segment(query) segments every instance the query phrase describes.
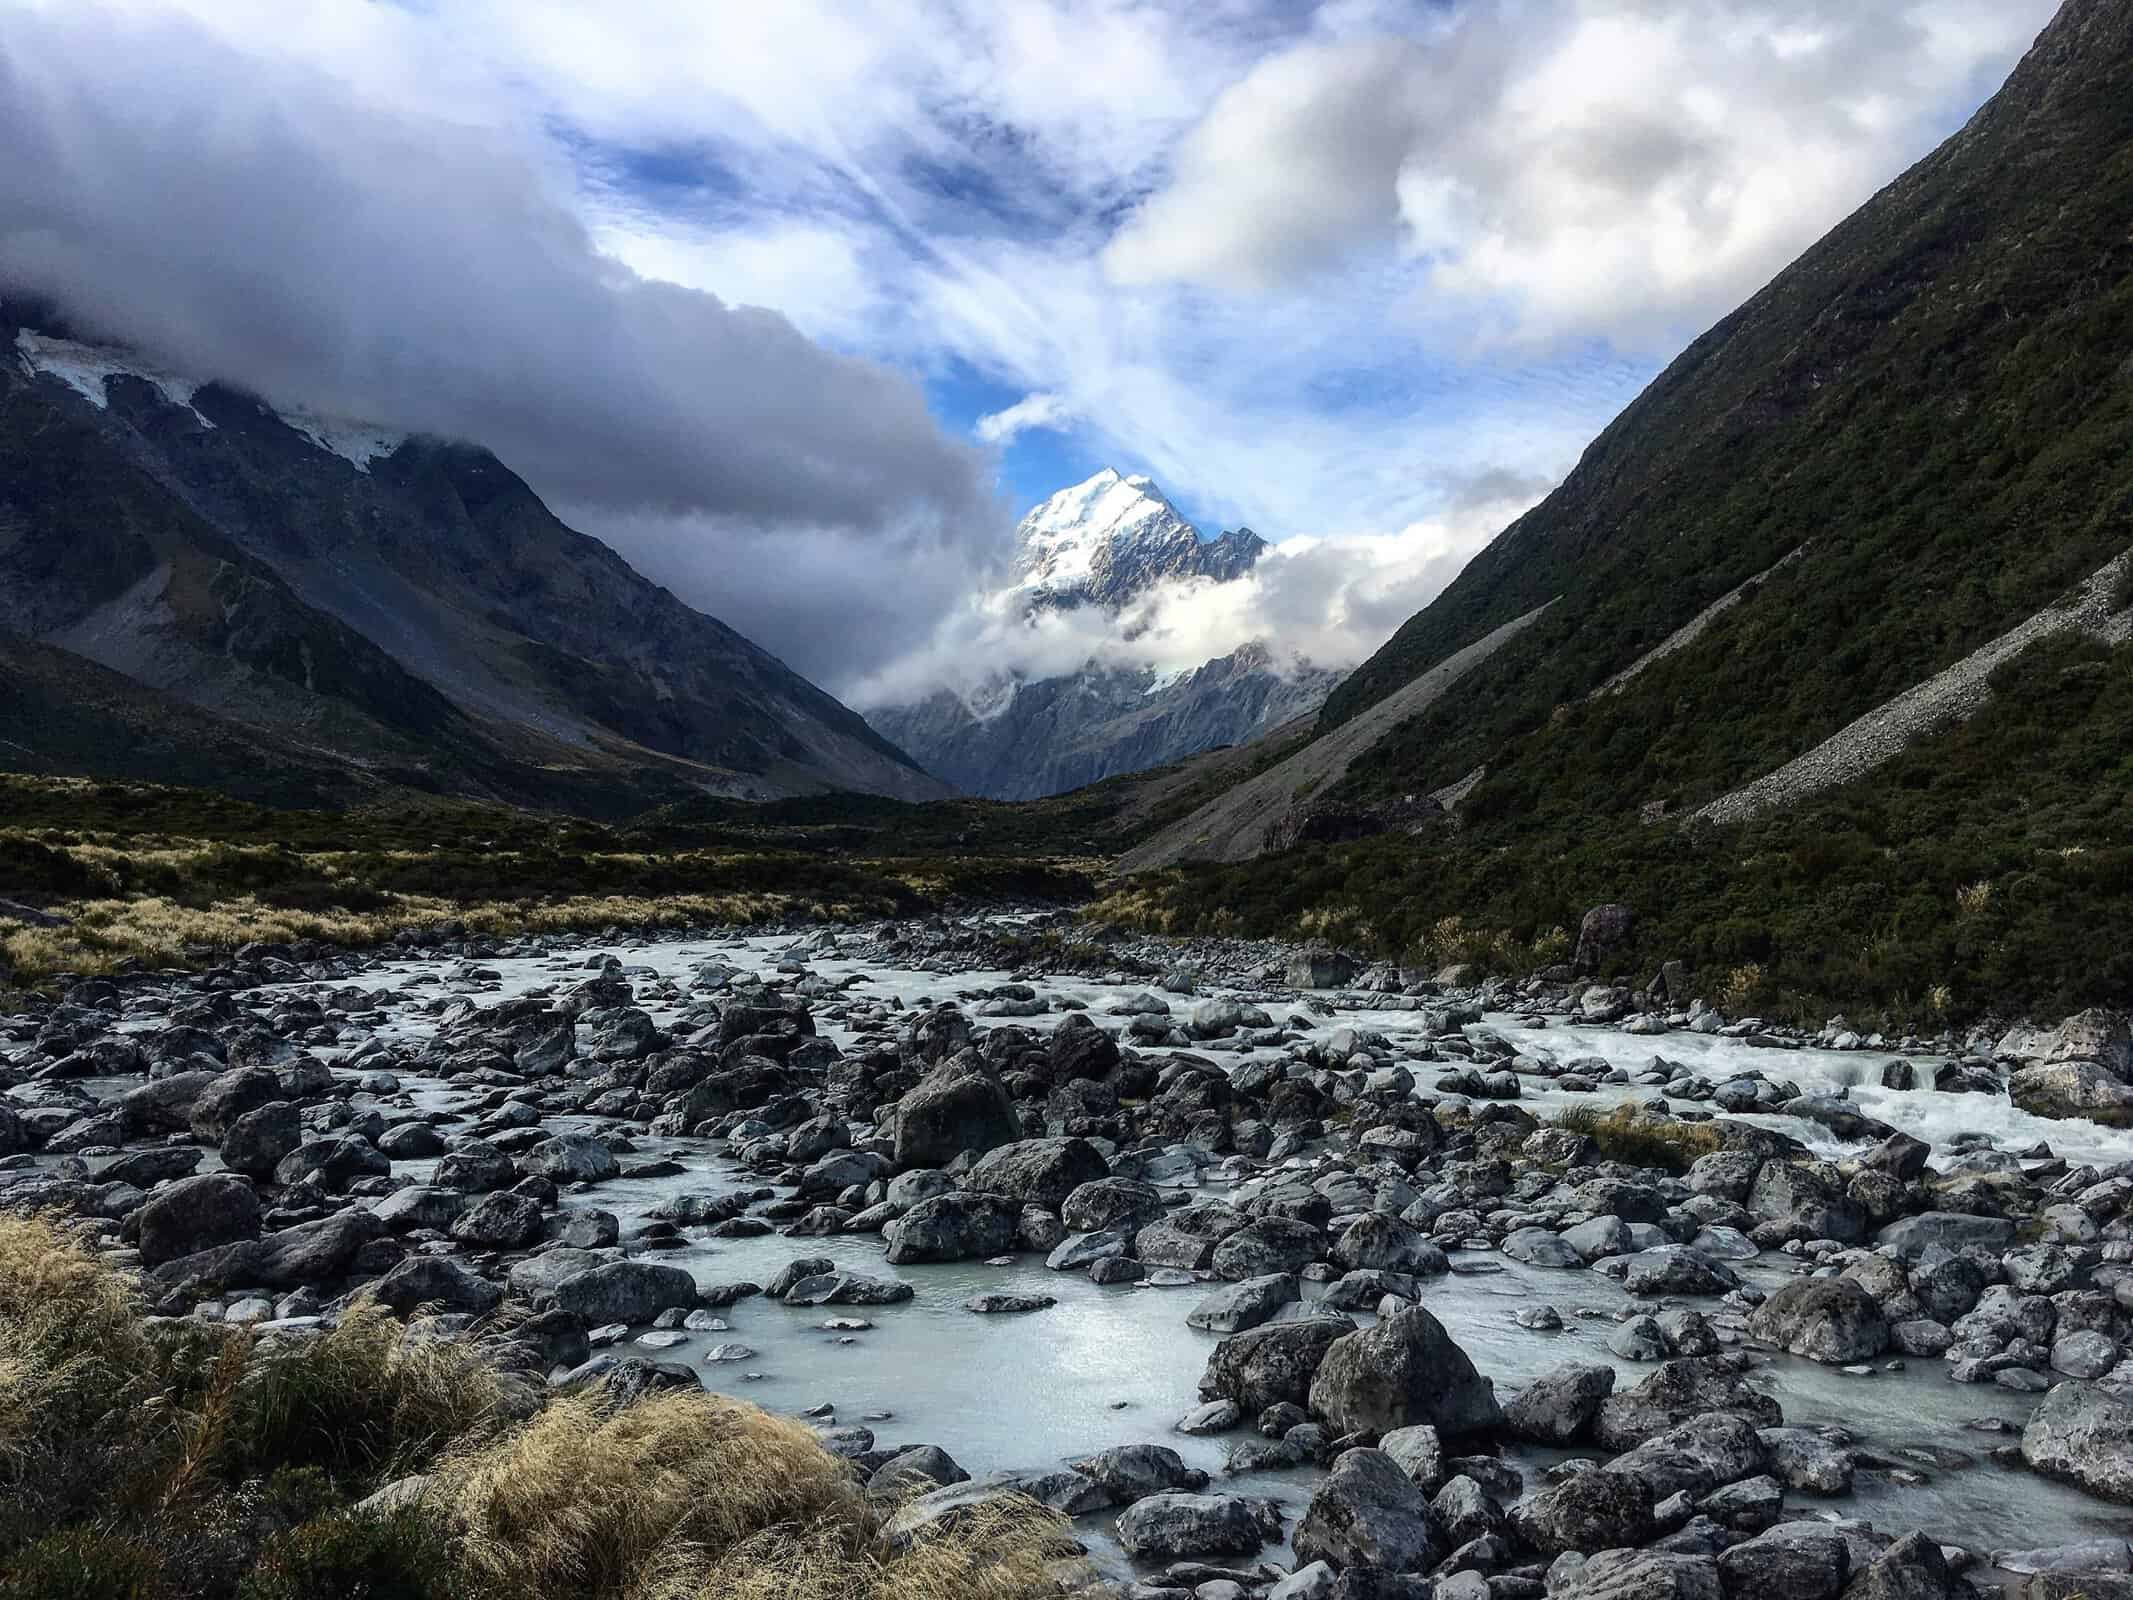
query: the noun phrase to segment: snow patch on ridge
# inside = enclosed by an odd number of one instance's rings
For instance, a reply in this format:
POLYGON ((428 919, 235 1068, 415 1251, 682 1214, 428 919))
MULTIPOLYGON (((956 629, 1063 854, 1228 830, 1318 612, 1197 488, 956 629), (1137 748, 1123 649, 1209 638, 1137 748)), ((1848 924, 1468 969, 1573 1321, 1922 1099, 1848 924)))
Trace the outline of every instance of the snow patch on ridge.
POLYGON ((155 387, 170 403, 191 409, 203 426, 213 428, 213 422, 191 405, 200 385, 147 365, 130 352, 51 337, 24 328, 17 333, 16 350, 28 370, 60 379, 101 410, 109 408, 108 380, 113 377, 133 376, 155 387))

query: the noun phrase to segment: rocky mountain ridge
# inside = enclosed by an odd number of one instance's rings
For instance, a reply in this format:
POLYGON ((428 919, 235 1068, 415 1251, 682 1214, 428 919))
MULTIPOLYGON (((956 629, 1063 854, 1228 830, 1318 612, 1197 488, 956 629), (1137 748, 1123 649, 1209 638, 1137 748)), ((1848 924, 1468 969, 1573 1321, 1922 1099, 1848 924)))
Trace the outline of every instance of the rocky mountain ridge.
MULTIPOLYGON (((53 318, 6 306, 0 319, 0 632, 94 663, 142 687, 130 709, 98 678, 107 714, 146 730, 166 696, 272 743, 301 746, 341 781, 318 780, 343 799, 394 787, 614 812, 698 791, 757 798, 843 788, 924 800, 946 790, 852 712, 736 632, 641 577, 608 547, 565 526, 503 462, 475 447, 276 410, 227 386, 173 377, 116 352, 63 337, 53 318)), ((130 739, 59 753, 57 739, 12 737, 0 758, 19 769, 131 773, 130 739)), ((194 779, 271 799, 278 774, 246 761, 221 771, 206 749, 248 740, 197 739, 181 764, 194 779)))
MULTIPOLYGON (((1001 799, 1037 799, 1249 738, 1315 711, 1340 674, 1254 640, 1183 672, 1091 659, 1076 671, 1047 678, 1004 672, 972 695, 941 688, 917 704, 874 709, 869 721, 931 771, 969 794, 1001 799)), ((1099 609, 1117 616, 1122 633, 1135 626, 1130 609, 1160 584, 1181 580, 1226 583, 1247 576, 1269 546, 1247 527, 1205 540, 1146 475, 1124 476, 1109 467, 1041 502, 1017 527, 1019 584, 1003 600, 1024 612, 1099 609)))

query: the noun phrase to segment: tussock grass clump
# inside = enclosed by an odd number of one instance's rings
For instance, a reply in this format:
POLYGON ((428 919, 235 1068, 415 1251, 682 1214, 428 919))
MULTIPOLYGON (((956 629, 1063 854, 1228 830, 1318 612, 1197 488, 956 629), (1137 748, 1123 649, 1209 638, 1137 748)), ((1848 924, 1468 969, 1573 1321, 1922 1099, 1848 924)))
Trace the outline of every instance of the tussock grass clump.
POLYGON ((1696 1159, 1726 1148, 1723 1132, 1713 1124, 1652 1117, 1626 1102, 1604 1112, 1599 1106, 1577 1106, 1566 1109, 1557 1118, 1554 1126, 1592 1138, 1602 1158, 1677 1173, 1686 1172, 1696 1159))
POLYGON ((499 1370, 483 1340, 442 1341, 411 1333, 378 1304, 360 1300, 317 1336, 260 1338, 239 1329, 147 1317, 130 1277, 101 1260, 57 1219, 0 1216, 0 1600, 705 1600, 1020 1600, 1058 1593, 1048 1565, 1060 1552, 1060 1520, 1028 1500, 976 1509, 952 1528, 914 1541, 893 1541, 853 1471, 802 1425, 721 1396, 668 1392, 623 1407, 596 1393, 555 1400, 499 1370), (422 1488, 381 1510, 358 1509, 366 1495, 405 1477, 422 1488))
POLYGON ((867 1501, 855 1476, 802 1425, 719 1395, 669 1391, 619 1409, 590 1394, 559 1401, 505 1440, 446 1458, 433 1480, 432 1494, 460 1535, 462 1560, 486 1592, 587 1600, 896 1600, 1013 1600, 1055 1592, 1047 1567, 1059 1542, 1059 1521, 1032 1501, 981 1509, 939 1537, 900 1547, 884 1536, 879 1508, 867 1501))

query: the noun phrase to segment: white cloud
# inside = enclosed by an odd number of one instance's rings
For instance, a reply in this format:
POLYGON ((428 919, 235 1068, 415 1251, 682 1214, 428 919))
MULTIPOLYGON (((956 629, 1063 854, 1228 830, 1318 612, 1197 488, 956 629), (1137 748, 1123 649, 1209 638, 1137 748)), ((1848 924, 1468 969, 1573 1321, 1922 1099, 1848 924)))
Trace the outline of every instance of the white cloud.
POLYGON ((980 417, 972 429, 980 440, 988 444, 1001 445, 1009 442, 1024 431, 1035 428, 1056 429, 1072 419, 1074 413, 1062 395, 1053 392, 1035 391, 1010 406, 980 417))
POLYGON ((848 696, 859 708, 912 703, 943 687, 975 707, 998 702, 998 685, 1008 677, 1043 678, 1073 672, 1088 664, 1187 671, 1251 641, 1270 642, 1280 659, 1341 668, 1359 663, 1448 583, 1474 548, 1540 498, 1546 483, 1495 474, 1470 485, 1462 502, 1386 536, 1298 537, 1269 548, 1251 574, 1227 583, 1190 578, 1157 584, 1117 616, 1096 607, 1030 612, 1026 591, 1007 588, 986 593, 953 611, 914 649, 853 685, 848 696))
POLYGON ((1665 348, 1738 302, 1945 132, 2056 10, 2056 0, 1938 0, 1872 7, 1840 0, 1585 0, 1556 8, 1471 3, 1432 41, 1379 37, 1299 45, 1265 60, 1225 92, 1181 144, 1169 181, 1142 205, 1107 248, 1106 266, 1121 284, 1184 280, 1234 292, 1280 293, 1363 255, 1405 261, 1413 275, 1409 314, 1448 325, 1481 314, 1491 337, 1526 345, 1596 338, 1624 348, 1665 348))

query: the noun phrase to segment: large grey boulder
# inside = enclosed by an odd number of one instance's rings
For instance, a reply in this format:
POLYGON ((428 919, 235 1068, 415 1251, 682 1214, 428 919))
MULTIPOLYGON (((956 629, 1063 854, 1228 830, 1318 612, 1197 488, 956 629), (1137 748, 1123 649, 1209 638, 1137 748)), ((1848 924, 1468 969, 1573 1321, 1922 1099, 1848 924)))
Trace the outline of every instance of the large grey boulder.
POLYGON ((587 1134, 570 1133, 549 1138, 536 1145, 519 1158, 519 1166, 529 1175, 545 1177, 556 1183, 599 1182, 616 1177, 621 1169, 618 1158, 599 1140, 587 1134))
POLYGON ((262 1211, 255 1191, 245 1179, 229 1173, 210 1173, 180 1179, 155 1192, 139 1210, 139 1246, 143 1264, 152 1268, 185 1256, 259 1236, 262 1211))
POLYGON ((1653 1534, 1654 1497, 1642 1478, 1632 1475, 1587 1470, 1539 1492, 1512 1509, 1508 1525, 1521 1543, 1545 1556, 1553 1556, 1566 1551, 1591 1551, 1646 1543, 1653 1534))
POLYGON ((245 1114, 282 1098, 278 1075, 266 1068, 253 1067, 224 1072, 216 1076, 202 1091, 191 1107, 189 1126, 194 1137, 204 1143, 219 1144, 236 1121, 245 1114))
POLYGON ((1276 1321, 1223 1339, 1211 1353, 1198 1387, 1202 1400, 1230 1399, 1251 1416, 1280 1401, 1302 1403, 1311 1392, 1313 1380, 1331 1347, 1355 1330, 1347 1318, 1313 1317, 1291 1321, 1276 1321))
POLYGON ((1386 1212, 1370 1211, 1348 1224, 1331 1242, 1331 1260, 1346 1270, 1379 1270, 1424 1275, 1437 1275, 1449 1270, 1444 1250, 1417 1228, 1386 1212))
POLYGON ((1160 1492, 1204 1489, 1209 1478, 1204 1471, 1187 1466, 1177 1452, 1167 1447, 1142 1443, 1117 1446, 1071 1463, 1072 1470, 1101 1488, 1112 1505, 1128 1505, 1160 1492))
POLYGON ((1795 1279, 1774 1292, 1748 1319, 1749 1334, 1787 1352, 1830 1365, 1846 1365, 1874 1358, 1889 1348, 1889 1326, 1880 1302, 1860 1283, 1847 1277, 1795 1279))
POLYGON ((1186 1317, 1189 1326, 1217 1333, 1237 1333, 1261 1325, 1275 1316, 1283 1306, 1301 1301, 1300 1283, 1293 1273, 1278 1273, 1243 1280, 1212 1292, 1186 1317))
POLYGON ((1297 1272, 1326 1254, 1326 1240, 1322 1230, 1300 1219, 1280 1216, 1257 1217, 1241 1229, 1227 1235, 1216 1245, 1210 1261, 1216 1273, 1232 1281, 1273 1274, 1297 1272))
POLYGON ((481 1139, 468 1139, 440 1159, 431 1180, 436 1186, 456 1189, 469 1194, 479 1194, 511 1187, 521 1177, 511 1158, 493 1144, 481 1139))
POLYGON ((443 1257, 415 1256, 401 1261, 378 1282, 373 1291, 380 1302, 403 1315, 425 1305, 434 1305, 446 1311, 480 1313, 494 1308, 504 1296, 502 1287, 475 1274, 458 1261, 443 1257))
POLYGON ((1391 1573, 1424 1572, 1443 1555, 1443 1542, 1424 1492, 1385 1452, 1375 1449, 1353 1449, 1343 1452, 1314 1493, 1292 1539, 1298 1562, 1322 1560, 1336 1569, 1362 1568, 1391 1573))
POLYGON ((221 1136, 218 1153, 226 1170, 263 1180, 274 1174, 280 1162, 303 1143, 303 1132, 297 1104, 274 1099, 235 1116, 221 1136))
POLYGON ((683 1268, 636 1260, 609 1262, 569 1275, 556 1284, 552 1297, 556 1305, 581 1317, 589 1325, 649 1323, 665 1309, 694 1306, 698 1295, 693 1277, 683 1268))
POLYGON ((1648 1485, 1655 1505, 1683 1492, 1697 1501, 1723 1486, 1763 1473, 1768 1455, 1754 1424, 1727 1413, 1709 1413, 1683 1423, 1608 1462, 1602 1472, 1638 1477, 1648 1485))
POLYGON ((394 1191, 373 1205, 373 1213, 388 1230, 397 1233, 420 1229, 445 1233, 470 1205, 469 1197, 460 1191, 423 1185, 410 1185, 394 1191))
POLYGON ((1710 1556, 1627 1549, 1607 1549, 1571 1566, 1558 1579, 1555 1567, 1550 1570, 1548 1600, 1724 1600, 1716 1560, 1710 1556))
POLYGON ((321 1284, 345 1276, 361 1247, 384 1235, 383 1225, 369 1210, 351 1209, 255 1238, 243 1240, 173 1259, 155 1270, 158 1280, 168 1284, 286 1288, 321 1284))
POLYGON ((1197 1270, 1208 1266, 1220 1241, 1245 1227, 1250 1219, 1220 1201, 1204 1201, 1173 1210, 1161 1220, 1143 1227, 1135 1237, 1134 1248, 1136 1256, 1149 1266, 1197 1270))
POLYGON ((1515 1436, 1536 1443, 1557 1446, 1567 1445, 1587 1432, 1605 1400, 1613 1393, 1618 1374, 1612 1366, 1576 1362, 1537 1378, 1504 1406, 1506 1425, 1515 1436))
POLYGON ((2024 1068, 2012 1074, 2008 1081, 2009 1098, 2016 1107, 2037 1116, 2054 1119, 2081 1119, 2112 1127, 2133 1127, 2133 1088, 2095 1061, 2067 1061, 2024 1068))
POLYGON ((1122 1546, 1136 1558, 1174 1559, 1251 1554, 1266 1542, 1266 1530, 1251 1505, 1240 1497, 1171 1491, 1147 1496, 1126 1509, 1117 1520, 1116 1532, 1122 1546))
POLYGON ((1723 1295, 1740 1286, 1741 1279, 1728 1265, 1690 1246, 1675 1244, 1658 1246, 1629 1255, 1623 1285, 1630 1294, 1640 1298, 1723 1295))
POLYGON ((1161 1191, 1139 1180, 1105 1176, 1084 1183, 1069 1193, 1060 1208, 1061 1220, 1070 1233, 1120 1232, 1130 1234, 1161 1220, 1166 1210, 1161 1191))
POLYGON ((1976 1591, 1949 1569, 1938 1542, 1916 1531, 1899 1538, 1853 1578, 1842 1592, 1846 1600, 1970 1600, 1976 1591))
POLYGON ((1021 1139, 1022 1128, 1007 1090, 973 1050, 965 1050, 936 1066, 898 1102, 895 1115, 895 1159, 900 1167, 944 1167, 963 1154, 977 1155, 1021 1139))
POLYGON ((1793 1236, 1805 1239, 1830 1239, 1847 1244, 1864 1238, 1868 1220, 1863 1206, 1850 1195, 1845 1180, 1832 1163, 1817 1161, 1766 1161, 1759 1170, 1746 1203, 1749 1213, 1760 1222, 1782 1224, 1793 1236))
POLYGON ((1047 1138, 1020 1140, 991 1149, 974 1164, 961 1182, 968 1191, 1006 1196, 1058 1212, 1070 1195, 1082 1186, 1108 1177, 1108 1167, 1099 1151, 1084 1138, 1047 1138))
POLYGON ((1877 1245, 1894 1248, 1900 1256, 1911 1259, 1935 1244, 1955 1252, 1974 1245, 1989 1250, 1999 1250, 2012 1243, 2017 1227, 2013 1219, 1946 1212, 1926 1212, 1897 1220, 1880 1229, 1874 1238, 1877 1245))
POLYGON ((1376 1436, 1407 1425, 1429 1424, 1450 1435, 1492 1429, 1502 1424, 1502 1413, 1491 1386, 1434 1316, 1420 1306, 1408 1306, 1368 1328, 1344 1335, 1329 1347, 1310 1387, 1309 1410, 1336 1437, 1356 1432, 1376 1436))
POLYGON ((1738 1416, 1760 1428, 1781 1426, 1783 1417, 1780 1405, 1714 1358, 1682 1358, 1663 1363, 1635 1388, 1612 1395, 1602 1402, 1592 1430, 1597 1442, 1615 1451, 1629 1450, 1707 1412, 1724 1412, 1738 1416))
POLYGON ((472 1248, 488 1250, 523 1249, 541 1240, 545 1222, 540 1204, 528 1196, 509 1191, 498 1191, 485 1195, 462 1213, 448 1226, 453 1239, 472 1248))
POLYGON ((2021 1454, 2033 1469, 2051 1478, 2072 1482, 2098 1497, 2133 1505, 2133 1400, 2079 1382, 2067 1380, 2052 1388, 2032 1413, 2021 1438, 2021 1454))
POLYGON ((1841 1534, 1812 1522, 1788 1522, 1769 1529, 1719 1554, 1718 1561, 1721 1581, 1729 1600, 1837 1600, 1850 1573, 1850 1548, 1841 1534))
POLYGON ((957 1190, 925 1200, 883 1228, 888 1261, 893 1264, 956 1261, 987 1258, 1018 1247, 1021 1202, 1004 1195, 980 1194, 957 1190))

